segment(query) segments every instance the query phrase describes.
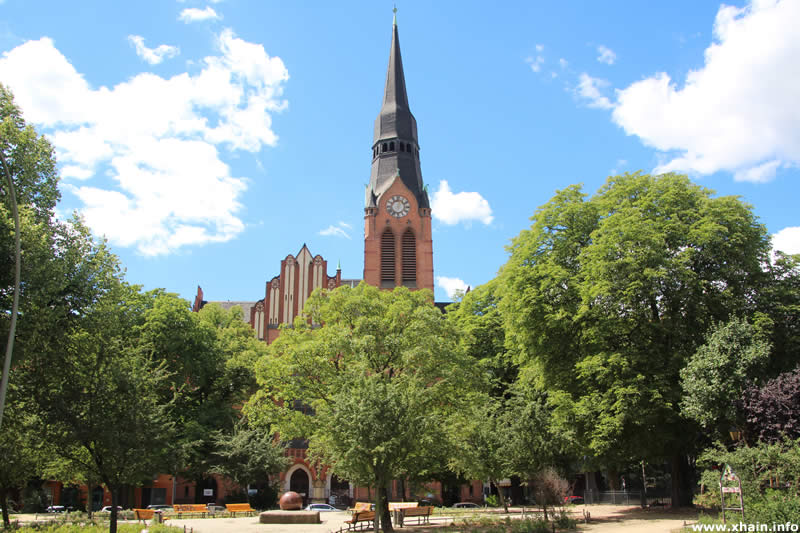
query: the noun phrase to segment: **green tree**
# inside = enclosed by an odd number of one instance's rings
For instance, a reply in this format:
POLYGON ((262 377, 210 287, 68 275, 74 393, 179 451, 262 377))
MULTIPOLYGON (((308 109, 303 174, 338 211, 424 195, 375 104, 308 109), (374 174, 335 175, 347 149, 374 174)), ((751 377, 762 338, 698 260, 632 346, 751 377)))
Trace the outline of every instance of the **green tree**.
POLYGON ((483 372, 490 385, 490 394, 496 398, 505 397, 518 375, 518 368, 505 345, 505 333, 503 319, 500 311, 498 289, 499 281, 495 279, 465 294, 461 300, 447 307, 446 317, 460 333, 460 344, 467 355, 475 360, 478 369, 483 372))
POLYGON ((706 341, 690 358, 680 373, 683 392, 681 407, 683 413, 707 429, 715 429, 719 438, 724 438, 732 427, 743 427, 744 422, 736 407, 748 382, 762 376, 770 356, 770 346, 758 331, 744 319, 732 318, 729 322, 717 325, 710 331, 706 341))
POLYGON ((198 313, 192 313, 186 300, 159 291, 154 299, 152 307, 146 310, 141 330, 141 341, 143 348, 151 357, 164 363, 171 376, 171 386, 168 391, 179 391, 174 400, 174 413, 177 430, 176 444, 173 448, 170 471, 197 480, 205 477, 214 464, 213 455, 216 449, 214 435, 220 433, 231 434, 240 416, 239 409, 256 388, 254 369, 256 361, 267 351, 264 343, 257 340, 251 327, 242 320, 241 310, 238 306, 226 311, 216 304, 209 304, 198 313))
POLYGON ((215 438, 214 466, 208 472, 228 477, 242 488, 268 480, 271 476, 284 470, 289 465, 289 461, 285 454, 285 446, 277 441, 274 435, 262 429, 249 427, 245 419, 237 424, 232 433, 226 433, 220 432, 215 438))
POLYGON ((672 174, 653 176, 637 173, 614 177, 590 200, 576 185, 559 192, 533 215, 533 226, 512 240, 511 257, 502 270, 501 309, 505 317, 507 342, 518 361, 539 377, 559 422, 574 429, 579 448, 612 468, 636 458, 672 458, 673 502, 690 503, 687 455, 694 451, 690 436, 695 433, 678 411, 681 397, 679 371, 702 343, 709 327, 734 315, 747 315, 756 292, 763 283, 769 245, 768 235, 748 206, 735 197, 712 197, 712 192, 691 183, 686 177, 672 174))
POLYGON ((35 396, 36 412, 42 423, 41 428, 49 442, 53 443, 71 468, 82 474, 83 480, 98 480, 112 493, 111 533, 116 532, 117 520, 116 508, 119 489, 124 485, 141 483, 155 472, 163 471, 172 441, 173 423, 170 417, 171 401, 165 401, 165 392, 170 390, 169 375, 161 362, 154 359, 142 348, 139 335, 146 309, 152 304, 152 295, 146 295, 119 279, 115 259, 100 244, 87 259, 105 266, 96 271, 98 279, 106 278, 96 300, 65 339, 63 345, 46 354, 30 356, 26 363, 24 379, 30 395, 35 396))
MULTIPOLYGON (((488 480, 491 484, 499 488, 498 482, 502 479, 509 478, 516 473, 512 468, 509 456, 513 449, 510 421, 512 417, 505 411, 503 402, 485 395, 473 401, 470 409, 459 416, 451 418, 448 433, 453 442, 454 452, 450 459, 450 468, 470 479, 488 480)), ((501 505, 508 511, 508 504, 502 490, 497 490, 501 505)))
POLYGON ((42 472, 43 464, 46 458, 46 444, 37 432, 37 425, 31 414, 19 397, 19 391, 12 381, 8 397, 8 406, 3 421, 3 429, 0 433, 0 455, 3 459, 0 463, 0 506, 2 506, 3 523, 5 528, 10 528, 8 498, 14 489, 22 489, 30 479, 37 477, 42 472))
POLYGON ((445 428, 447 417, 462 407, 467 390, 474 389, 476 380, 472 367, 458 346, 456 331, 433 304, 429 290, 412 292, 403 287, 388 293, 362 283, 357 288, 341 287, 333 291, 316 291, 306 303, 305 315, 296 320, 293 327, 284 327, 279 338, 270 345, 269 356, 259 362, 257 373, 262 388, 246 406, 245 413, 278 432, 282 439, 308 438, 312 455, 339 477, 376 488, 376 529, 391 530, 386 503, 387 486, 392 479, 419 478, 441 465, 446 441, 445 428))

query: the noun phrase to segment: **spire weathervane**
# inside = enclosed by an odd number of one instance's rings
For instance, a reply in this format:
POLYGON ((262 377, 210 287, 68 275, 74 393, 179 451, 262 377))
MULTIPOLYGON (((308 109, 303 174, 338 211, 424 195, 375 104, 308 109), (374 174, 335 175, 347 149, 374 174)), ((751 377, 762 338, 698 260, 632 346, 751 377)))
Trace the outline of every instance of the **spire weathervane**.
POLYGON ((397 21, 396 16, 397 11, 396 4, 394 4, 393 11, 393 25, 397 25, 397 21))

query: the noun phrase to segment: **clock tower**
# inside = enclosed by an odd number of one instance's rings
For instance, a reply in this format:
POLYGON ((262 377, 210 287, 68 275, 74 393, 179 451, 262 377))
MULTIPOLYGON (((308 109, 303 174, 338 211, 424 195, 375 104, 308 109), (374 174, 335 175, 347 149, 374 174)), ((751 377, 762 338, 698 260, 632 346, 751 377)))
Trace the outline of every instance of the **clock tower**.
POLYGON ((430 202, 422 179, 416 121, 409 107, 401 56, 397 24, 394 18, 389 61, 382 107, 375 123, 371 175, 366 191, 365 206, 364 280, 372 285, 387 289, 404 286, 414 289, 434 289, 430 202))

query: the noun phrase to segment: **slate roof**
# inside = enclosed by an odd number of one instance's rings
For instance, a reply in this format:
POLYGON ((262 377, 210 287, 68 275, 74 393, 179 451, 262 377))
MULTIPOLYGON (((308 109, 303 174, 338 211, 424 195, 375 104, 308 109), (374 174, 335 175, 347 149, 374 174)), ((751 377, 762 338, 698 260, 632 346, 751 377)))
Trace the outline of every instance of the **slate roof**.
POLYGON ((419 149, 416 120, 410 110, 405 81, 396 21, 393 26, 391 47, 382 107, 375 122, 373 149, 378 148, 380 153, 373 157, 370 181, 366 191, 365 207, 375 207, 378 199, 391 184, 398 174, 407 187, 415 194, 418 205, 422 208, 430 207, 427 191, 424 189, 419 159, 419 149), (383 143, 395 142, 395 151, 382 151, 383 143), (410 146, 411 150, 400 149, 404 147, 410 146))

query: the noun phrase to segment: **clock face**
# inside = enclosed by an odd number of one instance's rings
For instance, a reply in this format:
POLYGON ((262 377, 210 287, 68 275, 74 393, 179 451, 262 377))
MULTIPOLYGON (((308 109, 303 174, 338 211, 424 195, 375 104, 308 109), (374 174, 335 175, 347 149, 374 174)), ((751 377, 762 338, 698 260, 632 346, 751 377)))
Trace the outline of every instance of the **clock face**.
POLYGON ((386 211, 393 216, 398 218, 406 216, 410 209, 410 203, 405 197, 398 195, 390 197, 386 204, 386 211))

